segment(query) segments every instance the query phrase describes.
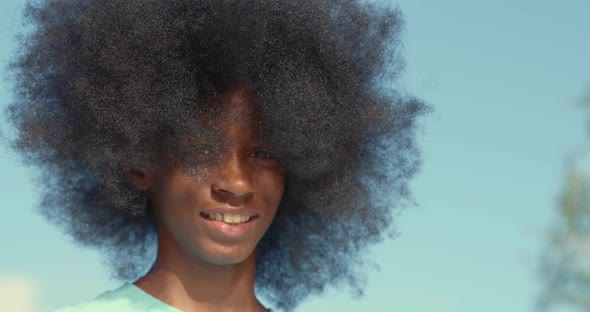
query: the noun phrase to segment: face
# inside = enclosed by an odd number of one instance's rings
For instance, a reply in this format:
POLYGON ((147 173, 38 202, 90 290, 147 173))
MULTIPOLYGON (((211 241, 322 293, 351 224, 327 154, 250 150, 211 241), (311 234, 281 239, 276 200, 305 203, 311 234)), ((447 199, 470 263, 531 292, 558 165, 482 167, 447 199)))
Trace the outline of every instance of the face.
POLYGON ((195 260, 217 265, 227 265, 241 262, 250 256, 273 220, 284 191, 284 175, 277 161, 273 158, 269 150, 256 140, 257 122, 253 109, 252 99, 246 89, 235 89, 225 93, 222 98, 223 112, 215 116, 206 126, 213 127, 222 133, 227 140, 220 161, 201 169, 202 173, 198 177, 186 175, 177 165, 164 165, 160 171, 153 175, 149 190, 153 202, 160 240, 195 260))

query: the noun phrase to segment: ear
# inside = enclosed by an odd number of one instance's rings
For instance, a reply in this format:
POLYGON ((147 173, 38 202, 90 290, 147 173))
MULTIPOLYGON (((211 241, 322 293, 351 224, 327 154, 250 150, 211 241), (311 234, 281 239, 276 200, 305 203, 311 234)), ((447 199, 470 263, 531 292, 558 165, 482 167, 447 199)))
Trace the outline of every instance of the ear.
POLYGON ((146 191, 152 186, 153 178, 151 173, 144 170, 136 169, 129 169, 125 171, 127 176, 130 180, 132 184, 136 187, 137 190, 142 191, 146 191))

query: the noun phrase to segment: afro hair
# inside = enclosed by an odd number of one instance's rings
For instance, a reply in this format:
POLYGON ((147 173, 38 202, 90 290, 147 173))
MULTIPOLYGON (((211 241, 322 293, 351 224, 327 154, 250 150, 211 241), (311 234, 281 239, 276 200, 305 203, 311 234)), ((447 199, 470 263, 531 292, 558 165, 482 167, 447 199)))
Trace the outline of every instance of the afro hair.
POLYGON ((308 295, 321 292, 328 285, 348 285, 355 295, 362 294, 365 277, 361 270, 365 248, 395 234, 394 213, 412 198, 407 185, 421 163, 415 139, 416 118, 431 110, 423 101, 399 91, 395 83, 404 66, 399 39, 404 25, 398 8, 391 4, 349 0, 268 0, 250 1, 228 0, 47 0, 27 3, 25 18, 31 28, 19 37, 20 46, 9 67, 16 94, 4 113, 16 132, 8 144, 21 155, 25 163, 41 169, 39 184, 42 190, 39 212, 84 246, 95 248, 104 254, 114 278, 130 281, 144 274, 154 261, 157 239, 149 197, 132 186, 124 171, 129 169, 153 167, 162 153, 170 154, 188 173, 198 174, 202 161, 196 161, 204 151, 219 151, 217 134, 199 127, 199 120, 216 108, 207 100, 237 84, 248 86, 260 108, 261 136, 276 154, 285 172, 285 192, 275 219, 257 247, 256 289, 275 309, 292 310, 308 295))

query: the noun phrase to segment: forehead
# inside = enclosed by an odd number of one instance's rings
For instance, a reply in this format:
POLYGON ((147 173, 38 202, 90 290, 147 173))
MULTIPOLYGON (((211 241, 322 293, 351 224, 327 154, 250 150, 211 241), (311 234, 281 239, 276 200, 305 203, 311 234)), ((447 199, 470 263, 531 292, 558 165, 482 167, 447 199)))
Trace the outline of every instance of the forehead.
POLYGON ((211 99, 213 105, 211 110, 205 114, 203 121, 206 128, 215 129, 221 127, 234 126, 249 127, 257 128, 259 120, 258 105, 256 105, 254 96, 246 87, 238 86, 227 90, 215 97, 211 99))
POLYGON ((171 160, 166 159, 180 166, 189 176, 194 174, 199 176, 204 173, 200 169, 206 168, 211 164, 215 164, 221 159, 220 155, 226 151, 231 146, 242 146, 261 143, 262 139, 259 132, 260 128, 259 108, 252 93, 244 87, 236 87, 223 92, 209 99, 208 103, 200 108, 198 117, 190 122, 196 122, 191 130, 178 145, 174 146, 175 150, 170 153, 171 160))

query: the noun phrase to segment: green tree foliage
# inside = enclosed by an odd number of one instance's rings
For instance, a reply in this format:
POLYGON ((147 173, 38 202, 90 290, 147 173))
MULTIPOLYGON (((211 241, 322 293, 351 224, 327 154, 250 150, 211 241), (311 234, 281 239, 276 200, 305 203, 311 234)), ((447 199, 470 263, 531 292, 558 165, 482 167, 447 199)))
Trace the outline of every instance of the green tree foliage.
MULTIPOLYGON (((590 161, 590 157, 581 157, 577 154, 568 164, 568 172, 566 176, 565 184, 560 195, 557 207, 558 220, 548 233, 547 240, 547 248, 543 254, 538 268, 543 285, 542 292, 537 305, 539 311, 550 311, 559 306, 567 306, 578 312, 590 312, 590 161)), ((590 91, 582 100, 583 105, 586 109, 590 108, 590 91)))

